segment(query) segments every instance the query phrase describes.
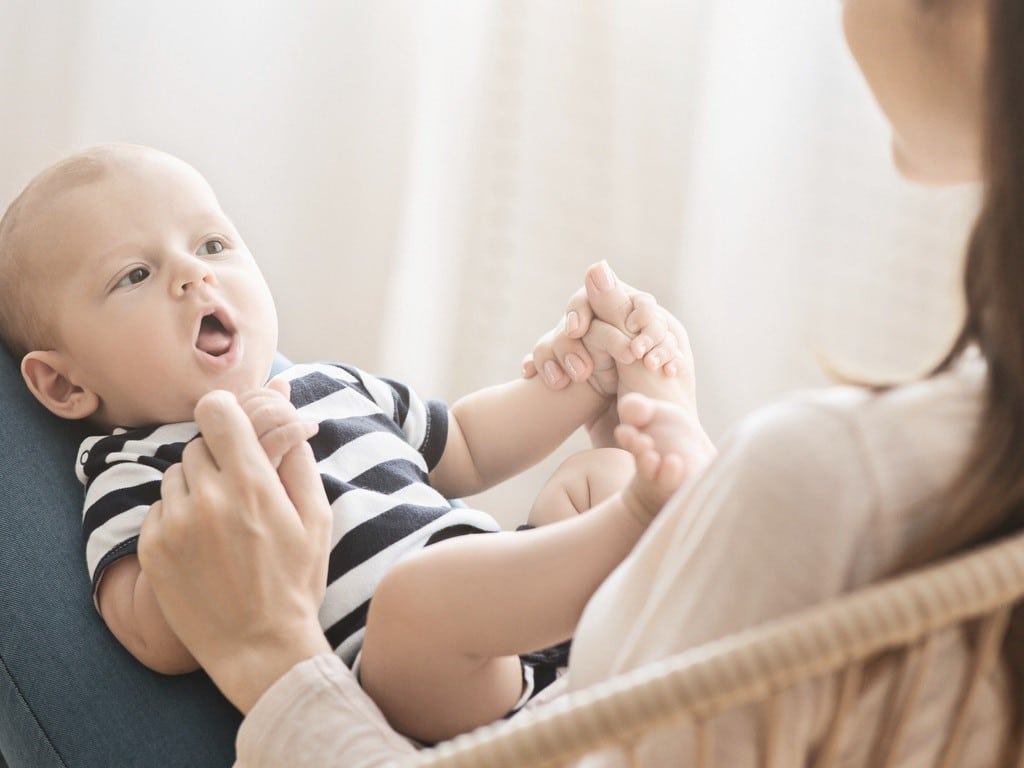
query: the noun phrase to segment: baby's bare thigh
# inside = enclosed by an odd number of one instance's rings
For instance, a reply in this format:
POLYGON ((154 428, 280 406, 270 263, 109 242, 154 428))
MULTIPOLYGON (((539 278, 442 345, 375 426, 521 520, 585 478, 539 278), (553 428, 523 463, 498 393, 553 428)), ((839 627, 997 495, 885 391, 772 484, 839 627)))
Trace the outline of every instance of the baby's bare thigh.
POLYGON ((544 525, 585 512, 624 488, 635 472, 635 464, 631 454, 619 448, 598 448, 579 452, 566 459, 556 470, 540 492, 529 514, 528 523, 535 526, 544 525))

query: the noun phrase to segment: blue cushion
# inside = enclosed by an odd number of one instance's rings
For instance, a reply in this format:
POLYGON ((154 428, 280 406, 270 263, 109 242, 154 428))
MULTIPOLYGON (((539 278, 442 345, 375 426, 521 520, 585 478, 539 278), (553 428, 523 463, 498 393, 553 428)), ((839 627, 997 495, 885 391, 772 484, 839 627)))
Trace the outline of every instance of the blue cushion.
POLYGON ((202 673, 167 678, 147 670, 124 651, 99 618, 92 605, 80 531, 82 489, 73 472, 78 443, 89 432, 83 424, 64 422, 50 415, 27 392, 15 362, 0 347, 0 752, 11 768, 158 766, 165 768, 224 768, 234 761, 234 737, 241 717, 202 673))

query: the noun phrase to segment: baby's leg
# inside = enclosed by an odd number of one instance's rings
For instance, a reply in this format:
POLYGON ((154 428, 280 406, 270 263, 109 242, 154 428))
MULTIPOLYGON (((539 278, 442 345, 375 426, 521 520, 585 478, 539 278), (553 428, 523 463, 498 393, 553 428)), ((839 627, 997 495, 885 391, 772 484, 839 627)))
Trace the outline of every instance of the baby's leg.
POLYGON ((361 683, 397 730, 426 743, 441 740, 506 716, 522 694, 522 671, 518 654, 549 647, 570 637, 588 598, 627 553, 644 528, 628 511, 621 510, 620 493, 634 473, 633 456, 619 449, 599 449, 577 453, 562 464, 541 492, 529 520, 540 527, 531 531, 463 536, 436 544, 403 560, 384 577, 371 602, 360 666, 361 683))
POLYGON ((634 473, 634 459, 628 452, 617 448, 597 448, 576 453, 565 460, 556 470, 537 496, 527 521, 530 526, 536 527, 572 517, 588 510, 624 488, 634 473))
MULTIPOLYGON (((473 580, 472 568, 449 568, 445 555, 458 553, 459 545, 482 537, 523 536, 533 532, 470 535, 440 542, 402 561, 385 576, 371 600, 359 669, 360 682, 396 731, 426 744, 436 743, 506 716, 520 697, 522 688, 521 663, 516 651, 507 648, 503 654, 493 653, 494 646, 474 648, 471 640, 482 622, 474 604, 453 610, 447 596, 473 580)), ((501 609, 488 597, 490 603, 490 609, 501 609)))

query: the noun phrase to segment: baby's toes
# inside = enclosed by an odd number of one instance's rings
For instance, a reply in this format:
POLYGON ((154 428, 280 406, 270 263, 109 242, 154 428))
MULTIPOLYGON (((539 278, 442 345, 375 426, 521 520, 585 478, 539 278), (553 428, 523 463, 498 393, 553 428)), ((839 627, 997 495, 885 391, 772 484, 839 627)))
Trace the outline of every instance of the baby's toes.
POLYGON ((638 393, 629 393, 619 400, 618 407, 620 422, 638 428, 642 428, 648 425, 655 414, 656 407, 654 401, 638 393))
POLYGON ((670 495, 681 486, 686 477, 686 463, 682 456, 674 453, 663 457, 657 480, 660 485, 667 490, 670 495))
POLYGON ((635 454, 636 470, 638 475, 645 480, 651 482, 657 482, 658 473, 662 463, 662 458, 657 452, 651 449, 645 449, 635 454))

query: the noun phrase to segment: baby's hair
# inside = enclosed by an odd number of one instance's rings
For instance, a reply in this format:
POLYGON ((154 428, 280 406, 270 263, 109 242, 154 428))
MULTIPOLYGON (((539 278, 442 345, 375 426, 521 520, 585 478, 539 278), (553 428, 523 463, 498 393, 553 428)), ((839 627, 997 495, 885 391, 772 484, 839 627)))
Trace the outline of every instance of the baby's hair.
POLYGON ((52 324, 52 311, 46 306, 44 288, 55 277, 47 272, 32 244, 39 231, 32 231, 46 224, 47 210, 58 193, 99 180, 116 161, 132 154, 157 151, 145 147, 123 144, 108 144, 91 147, 75 153, 46 168, 34 177, 10 204, 0 221, 0 340, 15 359, 19 360, 30 351, 53 346, 55 331, 52 324))

